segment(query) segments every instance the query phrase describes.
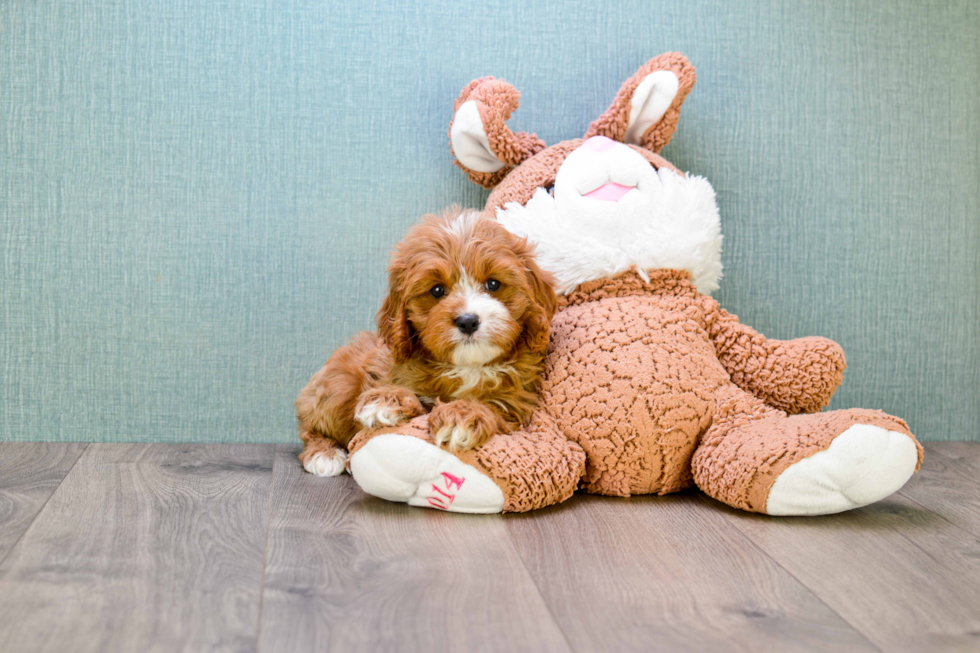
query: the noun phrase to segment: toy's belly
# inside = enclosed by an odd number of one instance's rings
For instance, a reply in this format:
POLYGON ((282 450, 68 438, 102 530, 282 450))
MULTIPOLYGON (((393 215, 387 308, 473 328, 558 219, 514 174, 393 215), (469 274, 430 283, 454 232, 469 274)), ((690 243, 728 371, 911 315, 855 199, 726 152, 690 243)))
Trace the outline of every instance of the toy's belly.
POLYGON ((586 489, 592 492, 622 496, 675 491, 691 485, 690 460, 702 434, 710 424, 715 408, 715 393, 729 379, 703 329, 683 311, 634 298, 608 299, 564 310, 553 323, 553 341, 542 399, 566 436, 580 444, 587 454, 586 489))

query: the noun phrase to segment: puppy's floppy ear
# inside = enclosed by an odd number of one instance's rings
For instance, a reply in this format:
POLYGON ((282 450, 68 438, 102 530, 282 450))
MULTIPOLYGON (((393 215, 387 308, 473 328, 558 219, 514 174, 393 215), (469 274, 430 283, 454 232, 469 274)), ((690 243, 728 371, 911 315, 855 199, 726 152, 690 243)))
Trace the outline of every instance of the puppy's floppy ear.
POLYGON ((545 143, 535 135, 524 132, 514 133, 505 124, 519 103, 520 93, 507 82, 490 77, 485 77, 473 81, 463 89, 454 106, 454 116, 450 125, 449 134, 456 165, 463 169, 473 182, 490 189, 497 185, 513 167, 545 148, 545 143))
POLYGON ((637 145, 657 153, 670 141, 679 120, 681 106, 696 81, 695 67, 680 53, 668 52, 650 60, 622 85, 613 103, 606 112, 590 125, 585 138, 600 135, 625 143, 637 145))
POLYGON ((385 299, 376 317, 379 335, 391 351, 393 359, 396 364, 403 364, 410 359, 414 348, 413 331, 407 315, 407 308, 404 296, 399 290, 400 284, 393 273, 392 275, 389 293, 385 299))
POLYGON ((546 272, 539 267, 535 259, 533 247, 524 242, 525 248, 522 255, 529 292, 531 306, 524 322, 524 337, 528 347, 531 351, 543 353, 547 350, 550 342, 550 324, 557 307, 557 297, 554 289, 555 281, 551 274, 546 272))

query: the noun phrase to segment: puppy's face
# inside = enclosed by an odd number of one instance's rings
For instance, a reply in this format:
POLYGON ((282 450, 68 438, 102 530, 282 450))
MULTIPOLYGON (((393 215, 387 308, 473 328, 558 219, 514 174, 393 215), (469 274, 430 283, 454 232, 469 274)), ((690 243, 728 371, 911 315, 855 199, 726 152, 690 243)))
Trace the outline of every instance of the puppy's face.
POLYGON ((464 366, 484 365, 521 347, 544 352, 548 344, 550 321, 555 309, 556 301, 550 277, 536 266, 531 247, 491 220, 482 218, 478 212, 454 210, 441 215, 425 217, 396 248, 390 269, 390 292, 378 316, 379 330, 392 351, 396 361, 402 363, 414 356, 425 355, 443 363, 464 366))

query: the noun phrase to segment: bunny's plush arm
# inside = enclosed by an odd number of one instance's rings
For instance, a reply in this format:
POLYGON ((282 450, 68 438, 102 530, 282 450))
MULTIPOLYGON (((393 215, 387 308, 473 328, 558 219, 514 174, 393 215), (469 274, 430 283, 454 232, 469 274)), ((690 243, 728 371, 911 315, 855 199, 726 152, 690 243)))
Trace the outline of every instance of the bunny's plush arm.
POLYGON ((707 331, 715 347, 720 361, 736 385, 772 406, 791 414, 817 412, 826 406, 841 382, 846 364, 843 350, 836 342, 822 337, 806 337, 783 341, 767 338, 750 327, 740 323, 737 317, 728 313, 709 297, 702 297, 702 303, 707 331))

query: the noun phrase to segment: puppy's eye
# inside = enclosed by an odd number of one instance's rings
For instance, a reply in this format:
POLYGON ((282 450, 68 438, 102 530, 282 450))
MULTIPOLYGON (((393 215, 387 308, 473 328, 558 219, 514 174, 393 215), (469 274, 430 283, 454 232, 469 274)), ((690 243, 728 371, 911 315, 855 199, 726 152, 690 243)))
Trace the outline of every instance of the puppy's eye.
POLYGON ((445 287, 442 285, 435 285, 429 291, 432 296, 437 299, 442 298, 445 294, 445 287))
POLYGON ((495 292, 501 288, 501 284, 498 280, 490 278, 485 283, 486 289, 491 292, 495 292))

